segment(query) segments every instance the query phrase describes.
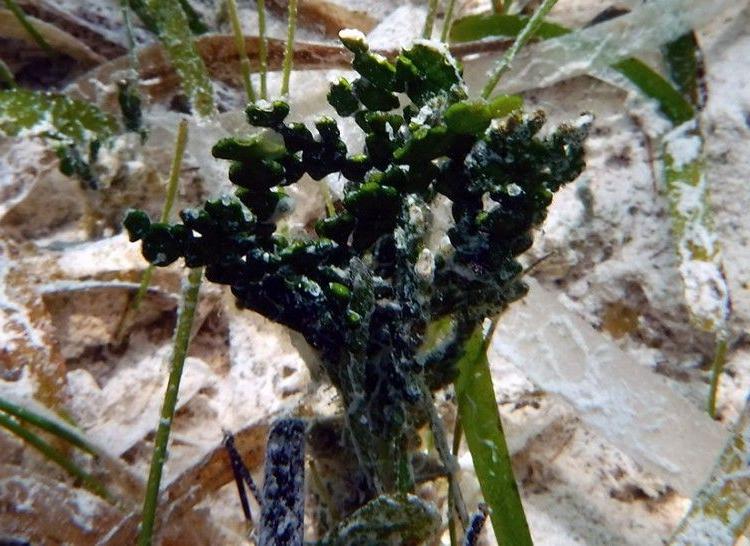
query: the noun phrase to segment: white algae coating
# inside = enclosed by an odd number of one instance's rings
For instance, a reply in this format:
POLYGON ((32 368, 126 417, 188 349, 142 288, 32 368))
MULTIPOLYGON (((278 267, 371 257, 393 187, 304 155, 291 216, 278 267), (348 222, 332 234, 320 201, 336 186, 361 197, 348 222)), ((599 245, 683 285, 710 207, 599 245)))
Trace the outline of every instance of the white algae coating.
POLYGON ((674 129, 664 137, 665 178, 673 221, 673 229, 678 253, 681 261, 679 267, 683 282, 686 303, 697 326, 709 332, 719 331, 723 336, 729 314, 729 291, 722 270, 722 258, 717 238, 713 231, 707 182, 703 167, 702 156, 703 143, 695 121, 691 120, 674 129))

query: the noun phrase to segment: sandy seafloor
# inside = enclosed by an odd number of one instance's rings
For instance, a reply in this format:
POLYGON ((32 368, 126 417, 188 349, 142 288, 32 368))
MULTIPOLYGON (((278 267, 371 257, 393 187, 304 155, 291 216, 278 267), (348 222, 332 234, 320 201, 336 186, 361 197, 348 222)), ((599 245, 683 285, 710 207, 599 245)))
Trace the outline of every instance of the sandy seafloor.
MULTIPOLYGON (((720 385, 717 423, 703 416, 714 340, 690 325, 659 165, 659 135, 665 128, 652 107, 635 94, 583 75, 543 88, 524 82, 526 107, 546 109, 552 124, 590 111, 596 117, 587 146, 587 168, 580 178, 558 193, 526 263, 543 258, 532 270, 534 297, 512 309, 490 353, 497 395, 535 545, 543 546, 664 545, 687 510, 695 488, 709 476, 713 457, 742 410, 750 387, 750 350, 746 333, 750 319, 750 215, 750 69, 750 6, 739 0, 697 31, 705 58, 708 100, 701 117, 713 221, 723 254, 723 266, 731 295, 730 342, 727 365, 720 385), (530 357, 523 343, 534 343, 544 324, 564 324, 561 343, 530 357)), ((0 140, 0 297, 0 392, 15 399, 27 398, 39 382, 39 369, 54 379, 57 398, 86 435, 138 475, 145 476, 163 387, 181 272, 177 265, 156 273, 151 291, 125 345, 113 347, 116 325, 146 263, 117 227, 124 209, 135 204, 158 212, 162 187, 153 172, 166 175, 176 114, 157 102, 147 112, 153 135, 144 147, 128 141, 109 158, 111 171, 127 172, 135 182, 129 189, 113 187, 110 196, 83 190, 57 172, 56 159, 38 138, 0 140)), ((166 475, 169 483, 219 444, 223 429, 239 430, 286 413, 335 413, 335 396, 304 362, 314 360, 297 336, 253 314, 236 310, 227 292, 206 285, 183 385, 166 475)), ((222 116, 222 127, 193 125, 178 205, 185 206, 214 191, 224 166, 210 161, 205 153, 217 136, 240 124, 231 112, 222 116)), ((369 35, 373 47, 405 44, 420 34, 425 11, 422 5, 385 1, 350 6, 368 11, 376 25, 369 35)), ((43 509, 8 492, 13 476, 29 472, 64 481, 64 477, 4 433, 0 437, 2 473, 0 519, 43 509)), ((244 544, 242 515, 231 484, 198 506, 224 544, 244 544)), ((335 71, 294 73, 292 80, 293 115, 301 119, 325 111, 325 87, 335 71)), ((101 31, 115 41, 121 39, 115 2, 65 1, 58 8, 86 19, 99 12, 101 31)), ((550 17, 580 27, 611 3, 597 0, 560 0, 550 17)), ((302 184, 290 230, 303 230, 324 204, 317 185, 302 184)), ((84 503, 80 494, 73 520, 92 545, 103 536, 97 505, 84 503)), ((469 506, 480 499, 467 453, 460 458, 469 506)), ((230 111, 242 105, 239 90, 220 87, 220 104, 230 111)), ((481 60, 465 60, 471 89, 478 89, 484 69, 481 60)), ((301 27, 299 40, 325 40, 317 29, 301 27)), ((271 14, 269 32, 283 38, 284 21, 271 14)), ((257 15, 243 7, 243 20, 251 34, 257 15)), ((449 402, 439 405, 450 427, 455 414, 449 402)), ((616 5, 635 8, 641 3, 631 0, 616 5)), ((423 493, 439 498, 439 486, 423 493)), ((642 57, 656 63, 653 49, 642 57)))

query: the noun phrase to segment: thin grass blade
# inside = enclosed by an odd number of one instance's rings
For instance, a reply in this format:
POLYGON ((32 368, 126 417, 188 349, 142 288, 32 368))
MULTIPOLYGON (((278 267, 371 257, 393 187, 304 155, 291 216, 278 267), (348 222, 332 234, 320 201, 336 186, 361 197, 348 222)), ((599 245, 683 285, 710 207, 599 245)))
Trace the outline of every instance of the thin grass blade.
MULTIPOLYGON (((188 137, 188 123, 184 118, 179 124, 173 157, 167 187, 167 192, 161 214, 160 219, 162 223, 168 222, 176 197, 179 181, 179 177, 188 137)), ((119 343, 123 338, 124 331, 129 326, 149 288, 155 267, 150 264, 144 271, 137 291, 121 319, 115 335, 115 340, 119 343)))
POLYGON ((100 497, 111 503, 114 503, 112 496, 103 484, 98 480, 83 470, 66 456, 36 434, 22 426, 19 422, 1 411, 0 414, 0 427, 4 428, 23 440, 28 444, 41 453, 47 459, 61 467, 71 476, 80 482, 83 487, 100 497))
POLYGON ((536 10, 532 16, 528 19, 523 27, 518 33, 513 43, 500 60, 494 66, 489 75, 488 80, 481 93, 482 97, 487 99, 494 90, 503 74, 509 69, 518 51, 535 35, 539 28, 544 23, 544 18, 555 5, 558 0, 543 0, 542 4, 536 10))
POLYGON ((236 0, 227 0, 227 8, 232 29, 232 33, 240 60, 240 70, 242 82, 247 96, 248 101, 253 102, 257 99, 252 83, 250 65, 247 55, 245 40, 242 30, 238 14, 236 0))
POLYGON ((293 64, 295 35, 297 24, 297 0, 289 0, 288 5, 288 14, 287 37, 284 53, 282 75, 282 81, 280 93, 283 97, 289 94, 289 84, 291 72, 293 64))
POLYGON ((63 423, 54 418, 34 411, 6 399, 0 397, 0 410, 24 422, 35 426, 69 443, 94 456, 98 455, 98 449, 86 440, 79 431, 74 430, 71 426, 63 423))
MULTIPOLYGON (((694 114, 693 107, 674 86, 657 72, 638 59, 629 58, 614 64, 613 68, 625 76, 646 96, 656 101, 662 113, 674 123, 679 124, 692 118, 694 114)), ((496 14, 481 14, 464 17, 454 23, 450 35, 451 41, 456 42, 474 41, 493 36, 516 37, 527 23, 529 18, 524 16, 496 14)), ((544 40, 568 34, 573 31, 555 23, 542 22, 534 36, 544 40)))
POLYGON ((432 35, 433 28, 437 13, 438 5, 438 0, 428 0, 428 8, 426 17, 425 22, 423 28, 422 37, 425 39, 431 39, 432 35))
MULTIPOLYGON (((475 41, 490 37, 502 36, 511 38, 518 35, 528 22, 529 16, 509 15, 497 13, 489 14, 476 14, 463 17, 453 23, 449 36, 451 42, 464 42, 475 41)), ((568 34, 570 30, 555 23, 543 21, 537 29, 535 36, 541 39, 548 39, 568 34)))
POLYGON ((266 34, 265 0, 256 0, 256 3, 258 15, 259 61, 260 85, 260 96, 263 100, 268 98, 267 87, 267 76, 268 42, 266 34))
POLYGON ((21 7, 17 4, 15 0, 4 0, 5 5, 13 14, 39 47, 49 55, 52 56, 56 56, 56 52, 45 39, 42 35, 33 25, 27 17, 21 7))
POLYGON ((209 29, 199 12, 194 9, 188 0, 178 0, 187 18, 190 30, 196 35, 207 33, 209 29))
POLYGON ((191 331, 203 273, 202 267, 190 270, 183 288, 181 308, 179 312, 170 362, 170 374, 160 417, 156 431, 153 451, 142 514, 143 514, 138 542, 138 546, 150 546, 153 542, 162 473, 166 461, 171 428, 177 404, 180 383, 189 345, 191 331))

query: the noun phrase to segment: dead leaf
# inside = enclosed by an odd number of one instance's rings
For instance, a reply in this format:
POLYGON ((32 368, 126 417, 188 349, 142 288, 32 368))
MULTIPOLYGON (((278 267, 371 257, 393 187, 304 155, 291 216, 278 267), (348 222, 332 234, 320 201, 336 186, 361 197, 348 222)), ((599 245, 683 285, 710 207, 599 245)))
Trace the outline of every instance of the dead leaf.
POLYGON ((116 508, 100 498, 86 491, 63 482, 57 482, 51 479, 15 466, 2 464, 0 468, 0 538, 11 539, 22 539, 34 544, 74 544, 78 546, 93 545, 122 519, 122 515, 116 508))
MULTIPOLYGON (((84 64, 100 64, 106 60, 105 58, 68 33, 53 25, 29 16, 29 21, 55 51, 67 55, 84 64)), ((19 40, 35 46, 34 41, 15 16, 8 9, 0 9, 0 37, 19 40)))
MULTIPOLYGON (((377 23, 376 19, 362 11, 349 9, 339 4, 325 0, 299 0, 298 5, 298 24, 302 27, 311 27, 322 30, 325 35, 331 37, 336 37, 341 29, 348 28, 354 28, 366 33, 370 32, 377 23)), ((283 17, 287 16, 288 0, 269 0, 267 6, 269 10, 283 17)))

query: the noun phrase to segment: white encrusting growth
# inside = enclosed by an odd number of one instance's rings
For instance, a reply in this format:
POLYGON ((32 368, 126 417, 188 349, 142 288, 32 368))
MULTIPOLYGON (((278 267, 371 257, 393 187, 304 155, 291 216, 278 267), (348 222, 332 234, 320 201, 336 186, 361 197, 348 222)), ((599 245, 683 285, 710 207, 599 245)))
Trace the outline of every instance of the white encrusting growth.
POLYGON ((435 262, 432 252, 427 248, 423 248, 414 266, 416 274, 424 281, 428 283, 432 282, 434 276, 435 262))
POLYGON ((719 242, 713 231, 707 180, 704 173, 702 157, 702 140, 697 122, 691 120, 679 126, 664 137, 665 178, 673 221, 673 229, 680 261, 679 269, 684 285, 685 298, 693 320, 698 327, 710 332, 724 332, 729 314, 729 292, 723 272, 719 242))
POLYGON ((366 38, 364 34, 359 30, 350 28, 345 28, 347 29, 343 29, 339 32, 339 36, 342 41, 347 41, 360 42, 364 44, 366 43, 366 38))

